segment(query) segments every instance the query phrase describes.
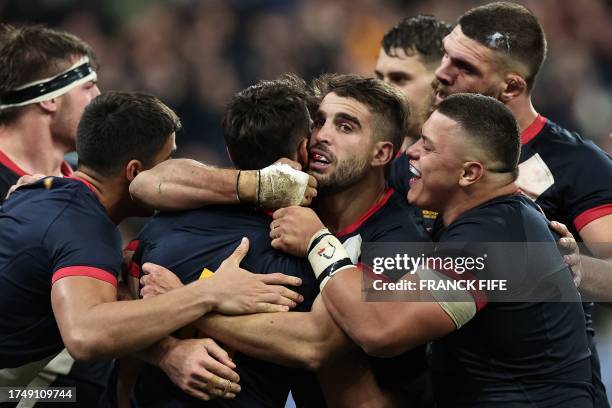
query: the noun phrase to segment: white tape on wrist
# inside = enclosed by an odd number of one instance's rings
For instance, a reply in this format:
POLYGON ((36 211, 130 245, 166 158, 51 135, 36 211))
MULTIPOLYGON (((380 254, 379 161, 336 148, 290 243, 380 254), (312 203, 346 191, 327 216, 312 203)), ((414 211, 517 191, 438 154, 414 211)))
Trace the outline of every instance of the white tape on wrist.
POLYGON ((258 195, 258 201, 262 207, 269 208, 279 208, 294 205, 298 205, 301 203, 308 184, 309 177, 306 173, 296 170, 287 164, 281 163, 276 163, 260 170, 260 175, 258 195))
POLYGON ((341 242, 325 228, 317 232, 311 239, 309 243, 308 259, 315 275, 320 285, 321 290, 332 276, 339 271, 350 268, 354 266, 341 242))

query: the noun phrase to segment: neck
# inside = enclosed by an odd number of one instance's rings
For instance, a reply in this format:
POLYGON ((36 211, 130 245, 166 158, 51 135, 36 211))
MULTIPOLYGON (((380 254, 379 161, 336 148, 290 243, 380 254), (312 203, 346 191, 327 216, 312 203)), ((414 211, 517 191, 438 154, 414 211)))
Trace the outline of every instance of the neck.
POLYGON ((118 224, 130 215, 129 210, 129 203, 128 184, 118 177, 109 178, 98 175, 96 172, 81 167, 74 173, 73 177, 81 179, 89 183, 93 188, 96 196, 106 211, 113 223, 118 224))
POLYGON ((500 186, 485 185, 478 187, 475 186, 472 190, 467 189, 459 191, 455 197, 447 201, 448 203, 442 211, 444 225, 448 226, 464 213, 480 205, 497 197, 513 194, 519 189, 513 181, 511 183, 500 186))
POLYGON ((369 171, 365 178, 350 186, 340 191, 324 195, 320 198, 318 206, 318 213, 322 221, 333 233, 337 233, 355 222, 376 202, 385 194, 386 186, 383 171, 369 171))
POLYGON ((29 174, 39 174, 61 176, 61 166, 65 154, 72 150, 55 141, 51 133, 49 119, 37 113, 32 109, 25 112, 12 124, 0 127, 0 149, 25 172, 29 174))
POLYGON ((529 94, 521 97, 514 99, 507 103, 506 105, 512 112, 518 124, 520 131, 522 132, 530 125, 531 125, 536 118, 538 114, 533 105, 529 94))

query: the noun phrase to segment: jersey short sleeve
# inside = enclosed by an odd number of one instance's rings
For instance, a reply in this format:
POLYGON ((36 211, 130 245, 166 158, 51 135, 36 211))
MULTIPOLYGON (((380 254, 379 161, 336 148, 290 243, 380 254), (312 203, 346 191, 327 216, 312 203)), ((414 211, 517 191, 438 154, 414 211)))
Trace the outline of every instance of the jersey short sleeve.
POLYGON ((568 180, 560 194, 564 197, 561 201, 563 208, 562 213, 568 214, 578 232, 588 223, 601 217, 612 213, 612 158, 600 149, 592 146, 590 142, 585 142, 572 149, 572 159, 567 161, 567 168, 565 168, 563 177, 568 180))
POLYGON ((52 263, 52 283, 66 276, 87 276, 116 285, 122 259, 121 248, 121 240, 116 228, 107 216, 101 213, 102 209, 97 202, 74 196, 49 227, 42 243, 49 252, 52 263))

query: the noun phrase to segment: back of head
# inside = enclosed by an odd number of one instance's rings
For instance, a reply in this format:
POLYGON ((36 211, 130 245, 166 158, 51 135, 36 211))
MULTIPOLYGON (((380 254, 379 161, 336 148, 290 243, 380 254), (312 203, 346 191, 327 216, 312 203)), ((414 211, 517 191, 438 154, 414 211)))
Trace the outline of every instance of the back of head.
POLYGON ((130 160, 138 160, 148 167, 156 156, 168 141, 169 136, 181 127, 180 121, 174 112, 154 96, 142 93, 111 91, 96 97, 86 108, 80 121, 77 133, 76 149, 78 154, 79 167, 84 166, 105 177, 113 176, 122 171, 130 160))
POLYGON ((451 26, 447 23, 432 16, 426 15, 419 15, 402 19, 399 23, 388 31, 382 39, 382 46, 386 54, 390 56, 396 56, 397 49, 402 49, 407 56, 420 55, 424 63, 438 65, 443 55, 442 39, 451 32, 451 26))
POLYGON ((468 151, 484 153, 485 166, 489 171, 497 173, 512 173, 514 180, 518 175, 518 163, 520 152, 520 134, 518 126, 511 111, 501 102, 493 98, 477 94, 463 94, 459 93, 447 97, 438 105, 437 112, 455 121, 461 126, 469 144, 468 151))
POLYGON ((546 41, 544 31, 537 18, 531 11, 520 5, 508 2, 495 2, 489 4, 473 8, 461 16, 458 21, 464 35, 484 45, 509 57, 510 60, 523 66, 525 71, 525 79, 529 91, 532 89, 537 75, 542 65, 546 55, 546 41))
POLYGON ((271 164, 283 157, 294 158, 300 142, 309 134, 311 121, 309 111, 312 98, 304 81, 296 76, 288 75, 276 80, 264 80, 243 90, 234 96, 227 107, 222 122, 224 137, 231 158, 236 167, 244 170, 253 169, 259 169, 271 164))
MULTIPOLYGON (((36 25, 16 28, 9 26, 1 26, 0 31, 0 99, 6 94, 34 81, 52 77, 67 69, 81 57, 88 57, 94 61, 93 52, 87 44, 75 36, 66 32, 50 29, 43 26, 36 25)), ((9 124, 17 118, 23 107, 10 107, 0 110, 0 125, 9 124)))
POLYGON ((393 86, 375 78, 370 78, 352 74, 323 74, 313 82, 315 94, 321 101, 328 93, 333 93, 340 97, 350 98, 366 105, 374 116, 374 135, 375 141, 392 141, 395 152, 399 150, 410 127, 410 109, 404 95, 393 86))

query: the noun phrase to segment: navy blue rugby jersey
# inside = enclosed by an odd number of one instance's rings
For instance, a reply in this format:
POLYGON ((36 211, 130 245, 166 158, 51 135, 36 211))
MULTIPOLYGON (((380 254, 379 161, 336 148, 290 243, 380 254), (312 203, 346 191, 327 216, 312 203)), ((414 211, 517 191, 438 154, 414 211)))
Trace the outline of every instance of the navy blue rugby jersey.
POLYGON ((564 223, 578 240, 580 230, 591 221, 612 213, 612 158, 592 142, 583 140, 577 133, 571 132, 539 115, 531 125, 521 133, 521 153, 517 185, 542 208, 548 219, 564 223))
POLYGON ((0 368, 13 368, 49 358, 60 351, 64 347, 53 313, 50 299, 51 287, 57 280, 70 276, 86 276, 104 281, 116 286, 122 258, 120 236, 115 226, 91 189, 84 181, 76 179, 47 177, 36 183, 20 188, 0 207, 0 368))
MULTIPOLYGON (((335 234, 342 243, 354 263, 359 263, 361 255, 361 245, 365 242, 431 242, 423 226, 419 210, 408 204, 405 195, 400 194, 389 187, 382 198, 376 203, 354 223, 335 234)), ((412 385, 423 376, 427 368, 425 346, 421 346, 393 358, 381 358, 368 356, 368 361, 380 386, 384 389, 413 389, 412 385)), ((411 396, 416 399, 421 396, 411 396)))
MULTIPOLYGON (((519 179, 516 184, 542 208, 548 219, 559 221, 566 224, 576 239, 580 241, 579 231, 589 223, 601 217, 612 214, 612 158, 592 142, 584 140, 576 133, 569 131, 539 115, 534 121, 521 135, 521 150, 519 179)), ((609 408, 605 390, 601 379, 599 358, 595 347, 592 315, 593 303, 583 303, 589 343, 592 351, 593 382, 596 388, 596 408, 609 408)))
MULTIPOLYGON (((272 248, 270 244, 269 227, 272 220, 271 216, 246 205, 230 206, 214 206, 178 213, 159 213, 149 222, 139 235, 131 271, 134 276, 140 273, 139 266, 148 261, 162 265, 173 271, 185 284, 199 279, 204 268, 214 272, 224 259, 230 255, 238 245, 242 237, 248 237, 250 244, 248 253, 240 266, 255 273, 283 273, 301 278, 303 283, 297 290, 304 296, 304 300, 295 310, 308 311, 318 293, 318 285, 308 261, 285 254, 272 248)), ((168 404, 240 407, 283 407, 296 375, 301 375, 300 370, 284 367, 237 353, 234 358, 241 381, 242 390, 233 401, 219 399, 204 403, 185 394, 169 380, 160 369, 146 365, 140 375, 134 392, 137 406, 146 406, 163 401, 168 404)))
MULTIPOLYGON (((2 203, 10 187, 14 185, 20 177, 28 174, 23 170, 0 150, 0 204, 2 203)), ((61 169, 62 175, 68 177, 73 174, 71 167, 66 162, 62 162, 61 169)))
POLYGON ((530 199, 522 195, 510 195, 496 198, 473 208, 460 216, 440 233, 439 243, 483 243, 488 252, 487 267, 478 278, 486 279, 494 269, 496 279, 520 280, 527 283, 540 281, 542 276, 554 276, 565 299, 574 298, 574 302, 492 302, 487 304, 484 298, 477 299, 478 312, 467 324, 451 334, 432 343, 432 365, 434 376, 434 395, 439 407, 570 407, 575 408, 592 407, 593 389, 591 382, 591 365, 583 311, 568 268, 554 244, 557 239, 548 228, 547 221, 530 199), (543 257, 540 251, 526 251, 524 257, 516 257, 514 253, 498 246, 486 246, 486 242, 507 242, 518 243, 551 242, 550 253, 543 257))

